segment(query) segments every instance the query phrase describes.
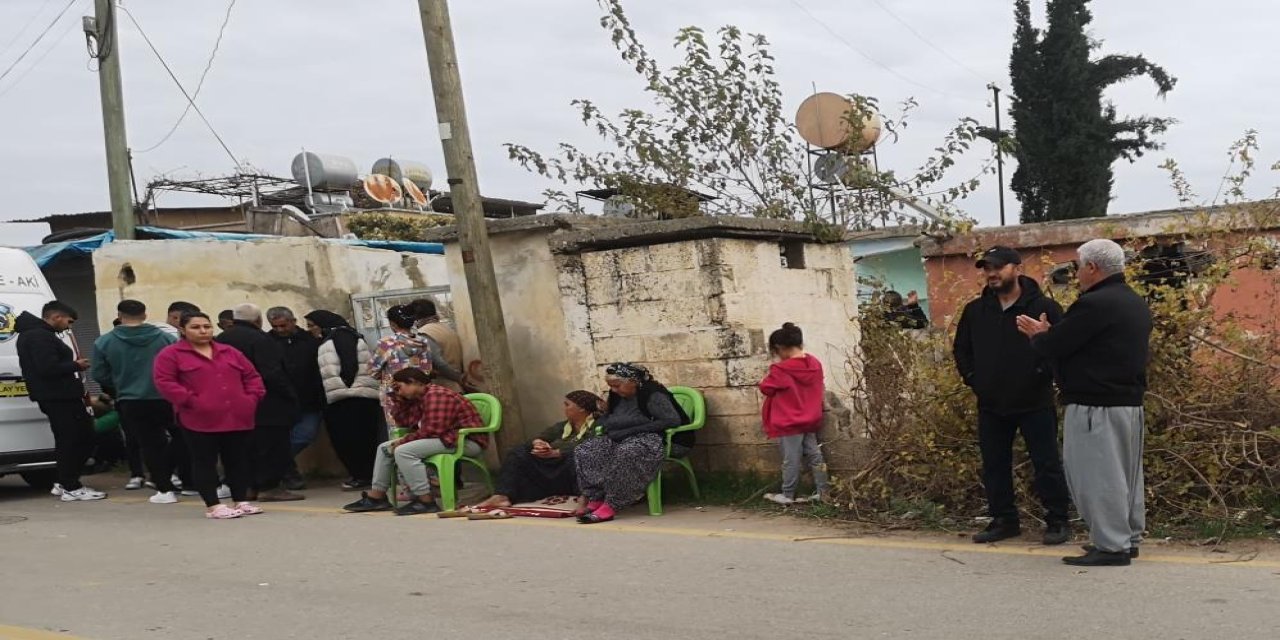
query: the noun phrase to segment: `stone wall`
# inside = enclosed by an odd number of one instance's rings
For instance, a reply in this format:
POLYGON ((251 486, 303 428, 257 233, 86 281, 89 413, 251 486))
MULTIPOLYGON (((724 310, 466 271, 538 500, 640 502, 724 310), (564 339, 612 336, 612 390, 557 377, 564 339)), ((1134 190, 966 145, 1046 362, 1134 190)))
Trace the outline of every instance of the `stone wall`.
MULTIPOLYGON (((568 341, 590 343, 594 357, 594 389, 601 386, 604 365, 618 360, 645 363, 664 384, 697 387, 706 395, 709 422, 699 435, 694 461, 701 469, 773 472, 779 463, 775 446, 763 437, 760 421, 761 396, 755 387, 768 369, 767 335, 786 321, 796 322, 805 332, 808 350, 823 361, 836 410, 828 415, 845 416, 843 391, 850 387, 847 360, 857 340, 854 271, 844 245, 804 244, 805 268, 783 268, 777 243, 752 239, 711 238, 559 256, 560 286, 566 308, 568 341)), ((831 420, 825 434, 833 467, 848 459, 837 441, 847 440, 852 430, 847 420, 831 420)))

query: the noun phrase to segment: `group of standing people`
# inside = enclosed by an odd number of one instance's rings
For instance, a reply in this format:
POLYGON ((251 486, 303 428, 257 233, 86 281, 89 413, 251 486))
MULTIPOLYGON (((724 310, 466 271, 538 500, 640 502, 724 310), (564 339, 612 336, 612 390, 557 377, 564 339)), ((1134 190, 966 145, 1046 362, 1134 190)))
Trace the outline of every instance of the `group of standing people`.
POLYGON ((59 478, 51 492, 65 502, 104 499, 107 493, 83 486, 79 479, 94 442, 92 418, 87 410, 84 382, 90 374, 114 399, 128 446, 136 448, 151 481, 142 478, 142 464, 135 465, 126 489, 154 486, 153 504, 175 503, 180 495, 201 495, 211 519, 228 519, 262 512, 254 503, 305 499, 295 491, 306 488, 294 458, 316 439, 323 418, 335 448, 351 476, 342 487, 354 491, 369 487, 374 473, 367 455, 385 431, 382 388, 387 387, 395 368, 387 362, 397 340, 411 342, 461 382, 461 346, 452 330, 440 324, 431 301, 416 301, 414 320, 405 322, 408 307, 396 307, 408 333, 428 326, 420 340, 396 335, 371 351, 360 334, 340 315, 321 309, 308 314, 304 331, 289 308, 273 307, 264 314, 270 330, 264 331, 262 310, 247 303, 221 313, 217 325, 195 305, 181 301, 170 305, 166 324, 149 324, 144 303, 126 299, 118 304, 115 327, 96 341, 92 362, 82 358, 57 336, 76 322, 76 310, 55 300, 45 305, 39 318, 25 312, 18 321, 20 365, 32 399, 48 417, 54 434, 59 478))
POLYGON ((984 485, 991 523, 973 537, 975 543, 989 543, 1022 535, 1012 479, 1013 441, 1020 431, 1034 468, 1033 487, 1045 511, 1044 545, 1056 545, 1070 541, 1069 510, 1072 500, 1089 527, 1091 543, 1084 546, 1085 555, 1064 557, 1064 563, 1080 566, 1124 566, 1138 556, 1145 520, 1142 456, 1146 375, 1152 320, 1148 303, 1125 283, 1125 250, 1113 241, 1100 239, 1081 245, 1075 265, 1080 296, 1065 314, 1057 303, 1045 296, 1035 281, 1023 275, 1019 252, 999 245, 984 252, 976 263, 987 283, 981 296, 964 307, 954 341, 954 358, 961 377, 977 396, 984 485), (1063 453, 1059 456, 1054 382, 1065 407, 1063 453))

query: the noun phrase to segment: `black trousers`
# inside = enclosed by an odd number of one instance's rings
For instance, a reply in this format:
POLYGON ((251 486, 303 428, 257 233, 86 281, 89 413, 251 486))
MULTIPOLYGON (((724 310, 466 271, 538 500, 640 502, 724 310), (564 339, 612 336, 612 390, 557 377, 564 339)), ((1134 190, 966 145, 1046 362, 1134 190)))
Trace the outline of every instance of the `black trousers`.
POLYGON ((207 506, 218 505, 217 489, 220 482, 217 465, 221 461, 225 478, 235 502, 245 501, 252 482, 251 448, 253 431, 241 431, 212 433, 187 430, 184 435, 191 461, 194 484, 207 506))
POLYGON ((92 454, 95 443, 95 436, 92 417, 88 413, 82 399, 50 400, 38 402, 38 408, 48 417, 55 442, 56 465, 59 484, 67 491, 73 491, 81 488, 80 476, 88 459, 92 454))
POLYGON ((336 454, 352 478, 363 481, 371 481, 373 474, 374 450, 380 442, 377 435, 384 418, 379 399, 353 398, 338 401, 325 407, 323 414, 326 429, 336 454))
POLYGON ((171 480, 174 470, 171 439, 171 433, 176 431, 173 408, 166 400, 119 400, 116 405, 127 440, 137 443, 141 450, 141 455, 158 492, 170 492, 175 490, 171 480))
POLYGON ((1056 412, 1052 407, 1031 412, 1003 415, 983 410, 979 410, 979 439, 983 463, 983 479, 990 515, 994 518, 1018 520, 1018 513, 1015 503, 1012 465, 1014 440, 1020 429, 1034 469, 1033 488, 1046 513, 1046 522, 1067 522, 1070 499, 1058 445, 1058 428, 1056 412))
POLYGON ((290 437, 292 425, 258 425, 252 432, 252 453, 251 460, 253 493, 277 489, 292 466, 292 453, 290 437))
POLYGON ((495 486, 495 493, 507 496, 514 503, 533 501, 556 495, 578 495, 576 471, 572 456, 572 451, 560 458, 552 459, 545 459, 534 456, 527 445, 521 445, 508 452, 503 461, 495 486))

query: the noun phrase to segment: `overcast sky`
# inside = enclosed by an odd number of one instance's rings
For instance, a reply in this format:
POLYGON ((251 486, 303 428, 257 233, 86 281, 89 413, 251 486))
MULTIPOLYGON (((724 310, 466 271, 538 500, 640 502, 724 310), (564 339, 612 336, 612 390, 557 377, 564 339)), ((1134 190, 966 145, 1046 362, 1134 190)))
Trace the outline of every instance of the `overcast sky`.
MULTIPOLYGON (((381 155, 423 160, 443 175, 416 1, 408 0, 239 0, 198 103, 238 159, 285 177, 299 148, 350 156, 364 172, 381 155)), ((1007 62, 1012 32, 1012 0, 633 0, 627 3, 631 19, 652 50, 670 58, 670 41, 678 27, 736 25, 771 39, 790 112, 817 84, 818 90, 875 95, 886 105, 914 96, 921 104, 902 140, 880 150, 880 166, 905 172, 919 165, 959 117, 969 115, 990 123, 989 80, 1008 88, 1007 62)), ((1249 127, 1261 131, 1264 166, 1280 156, 1280 112, 1274 105, 1280 74, 1272 44, 1280 10, 1273 0, 1225 0, 1212 7, 1189 0, 1095 1, 1093 32, 1108 52, 1142 52, 1179 78, 1177 89, 1161 101, 1148 81, 1134 81, 1109 93, 1124 113, 1172 116, 1181 122, 1166 136, 1167 149, 1118 166, 1112 214, 1177 206, 1166 176, 1157 166, 1166 156, 1178 159, 1205 198, 1211 198, 1226 167, 1226 148, 1249 127)), ((594 0, 453 0, 453 19, 482 189, 486 195, 539 201, 548 184, 508 161, 502 143, 517 142, 544 150, 563 140, 589 148, 599 144, 568 104, 573 98, 592 98, 610 111, 646 105, 637 76, 619 60, 598 22, 600 12, 594 0)), ((102 209, 108 206, 97 77, 89 69, 79 17, 92 12, 92 0, 79 0, 0 84, 0 170, 5 188, 0 221, 102 209)), ((184 84, 193 89, 212 47, 228 0, 129 0, 125 2, 184 84)), ((128 136, 134 150, 154 145, 179 117, 184 99, 127 18, 120 25, 128 136)), ((193 113, 164 146, 134 158, 140 183, 162 172, 179 177, 228 174, 234 165, 193 113)), ((0 11, 0 74, 7 68, 66 4, 66 0, 1 0, 0 11)), ((984 225, 998 222, 994 180, 963 206, 984 225)), ((952 176, 954 182, 973 176, 989 152, 981 147, 952 176)), ((1254 195, 1264 195, 1277 181, 1267 174, 1255 181, 1254 195)), ((1008 194, 1009 218, 1016 222, 1016 200, 1008 194)))

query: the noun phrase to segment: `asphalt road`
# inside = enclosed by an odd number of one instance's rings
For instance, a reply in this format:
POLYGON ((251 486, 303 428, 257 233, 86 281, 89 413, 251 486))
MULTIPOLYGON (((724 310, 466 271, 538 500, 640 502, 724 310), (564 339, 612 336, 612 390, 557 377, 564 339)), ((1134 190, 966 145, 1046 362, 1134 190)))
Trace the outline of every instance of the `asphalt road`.
MULTIPOLYGON (((717 509, 682 509, 654 519, 637 510, 610 524, 588 526, 532 519, 490 522, 340 513, 335 507, 351 496, 329 489, 309 492, 312 499, 270 509, 267 514, 233 521, 206 521, 195 499, 176 505, 148 505, 145 493, 116 490, 107 502, 62 504, 7 477, 0 481, 0 640, 30 640, 72 637, 99 640, 193 640, 317 638, 591 638, 744 640, 758 638, 1108 638, 1157 639, 1280 638, 1280 555, 1271 544, 1249 562, 1235 555, 1150 547, 1133 567, 1079 571, 1057 560, 1069 548, 1045 549, 1029 541, 984 548, 943 536, 861 537, 787 518, 772 518, 717 509)), ((94 486, 120 485, 115 479, 94 486)))

